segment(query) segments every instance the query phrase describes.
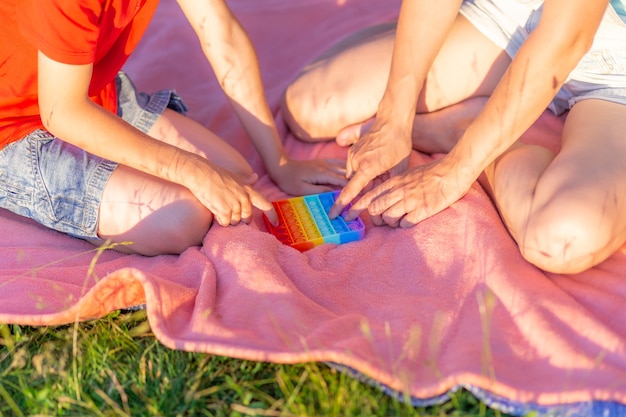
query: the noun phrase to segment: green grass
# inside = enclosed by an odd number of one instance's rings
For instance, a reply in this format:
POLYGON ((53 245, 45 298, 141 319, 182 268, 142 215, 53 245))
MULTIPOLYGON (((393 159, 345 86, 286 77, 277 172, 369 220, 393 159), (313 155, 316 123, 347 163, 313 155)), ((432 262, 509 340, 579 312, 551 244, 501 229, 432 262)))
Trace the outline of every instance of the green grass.
POLYGON ((98 320, 59 327, 29 327, 14 325, 0 325, 0 416, 276 416, 500 416, 498 412, 488 408, 466 391, 457 392, 451 401, 435 407, 415 408, 392 398, 374 388, 321 363, 290 365, 253 362, 211 355, 171 350, 158 342, 152 334, 144 311, 129 314, 115 313, 98 320))

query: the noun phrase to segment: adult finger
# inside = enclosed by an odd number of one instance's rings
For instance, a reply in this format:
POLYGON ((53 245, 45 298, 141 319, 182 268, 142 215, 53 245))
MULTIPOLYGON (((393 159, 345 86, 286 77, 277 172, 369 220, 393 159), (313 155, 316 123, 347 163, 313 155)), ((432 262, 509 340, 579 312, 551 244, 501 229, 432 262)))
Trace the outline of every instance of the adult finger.
POLYGON ((346 160, 346 178, 352 178, 359 169, 359 151, 362 146, 362 142, 358 142, 349 149, 346 160))
POLYGON ((347 218, 352 218, 353 214, 361 212, 367 209, 370 215, 379 216, 385 211, 373 211, 371 208, 372 202, 384 195, 390 191, 392 187, 389 180, 374 187, 369 191, 362 196, 358 201, 354 202, 352 206, 349 210, 347 216, 350 216, 347 218))
POLYGON ((394 189, 390 179, 383 187, 378 187, 382 189, 377 196, 372 198, 368 206, 368 210, 370 214, 380 214, 387 213, 387 216, 400 218, 402 216, 406 214, 406 202, 404 199, 404 193, 399 189, 394 189))
POLYGON ((360 137, 366 132, 370 130, 373 123, 375 119, 373 117, 363 122, 348 126, 343 129, 337 134, 336 139, 336 143, 340 146, 349 146, 357 142, 360 137))
POLYGON ((352 152, 349 152, 345 163, 345 171, 346 169, 345 175, 347 179, 351 178, 356 170, 353 166, 353 159, 351 153, 352 152))
MULTIPOLYGON (((329 212, 329 217, 333 219, 343 212, 345 207, 352 202, 361 191, 373 178, 364 171, 358 171, 348 182, 339 195, 329 212)), ((359 214, 354 212, 357 211, 351 209, 348 216, 346 218, 347 221, 353 220, 359 214)))
POLYGON ((380 215, 369 215, 370 219, 375 226, 381 226, 385 224, 380 215))
POLYGON ((415 220, 414 220, 413 216, 409 215, 412 213, 410 213, 405 216, 402 219, 399 224, 399 227, 404 228, 410 228, 415 226, 419 221, 415 220))
POLYGON ((400 204, 396 204, 390 207, 389 209, 382 213, 381 217, 383 221, 387 226, 395 228, 398 227, 402 219, 406 214, 404 206, 400 201, 400 204))
POLYGON ((344 147, 349 146, 357 142, 361 134, 361 125, 352 125, 345 128, 340 131, 337 135, 335 139, 336 142, 339 146, 344 147))

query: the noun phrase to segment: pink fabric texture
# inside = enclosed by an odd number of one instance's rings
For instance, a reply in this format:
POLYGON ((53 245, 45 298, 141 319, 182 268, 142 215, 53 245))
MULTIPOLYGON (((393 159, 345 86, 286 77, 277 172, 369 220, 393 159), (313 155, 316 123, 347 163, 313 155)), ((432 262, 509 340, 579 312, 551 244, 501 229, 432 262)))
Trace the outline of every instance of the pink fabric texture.
MULTIPOLYGON (((54 325, 100 317, 114 310, 146 302, 149 321, 158 340, 168 347, 253 360, 287 363, 326 361, 345 365, 391 388, 417 398, 432 398, 460 385, 472 385, 516 402, 546 405, 601 400, 626 403, 626 320, 622 310, 626 304, 626 247, 594 269, 572 277, 544 273, 524 261, 483 189, 477 183, 461 201, 434 217, 407 231, 374 226, 365 214, 366 239, 345 245, 324 245, 302 253, 280 244, 265 228, 259 211, 251 225, 211 228, 202 247, 191 248, 179 256, 144 257, 96 251, 89 244, 46 229, 6 211, 0 211, 0 322, 30 325, 54 325)), ((234 0, 229 3, 257 46, 268 97, 289 154, 297 158, 344 157, 346 150, 333 143, 312 145, 299 142, 285 128, 278 107, 281 91, 307 62, 356 28, 396 18, 399 4, 396 0, 234 0)), ((272 201, 286 196, 267 178, 257 155, 213 77, 193 33, 173 0, 163 0, 144 40, 125 68, 141 91, 175 87, 191 109, 189 115, 208 126, 239 148, 262 176, 256 187, 272 201)), ((563 121, 545 113, 523 139, 556 148, 563 121)), ((413 163, 426 158, 415 153, 413 163)))

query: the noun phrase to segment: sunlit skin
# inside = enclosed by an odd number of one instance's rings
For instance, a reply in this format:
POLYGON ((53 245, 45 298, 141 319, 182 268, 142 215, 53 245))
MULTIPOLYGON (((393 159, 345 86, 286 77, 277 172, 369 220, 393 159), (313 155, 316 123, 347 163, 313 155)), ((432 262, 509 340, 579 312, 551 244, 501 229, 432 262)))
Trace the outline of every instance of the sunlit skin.
POLYGON ((577 103, 567 116, 562 136, 562 148, 558 156, 544 148, 515 142, 537 120, 589 47, 609 2, 545 0, 541 19, 513 60, 457 12, 462 1, 436 2, 412 0, 403 2, 397 25, 381 25, 353 35, 306 68, 284 93, 283 112, 291 130, 305 141, 336 139, 340 145, 350 146, 346 167, 349 180, 331 214, 337 215, 345 205, 354 200, 349 218, 367 209, 375 224, 408 228, 442 211, 461 198, 478 179, 493 198, 506 225, 526 259, 544 270, 561 273, 575 273, 596 265, 618 250, 626 241, 626 142, 622 136, 626 128, 626 106, 592 98, 577 103), (408 167, 408 155, 413 148, 425 152, 446 152, 444 157, 425 165, 408 167))
MULTIPOLYGON (((265 211, 272 220, 276 216, 270 202, 252 188, 258 176, 240 154, 223 140, 199 124, 170 110, 166 111, 148 134, 144 134, 89 100, 88 91, 93 69, 92 65, 69 65, 57 62, 40 53, 38 58, 39 76, 38 80, 40 111, 45 128, 56 136, 91 153, 119 163, 105 187, 99 218, 99 237, 116 242, 133 242, 127 246, 117 246, 116 249, 150 255, 181 252, 188 247, 201 244, 208 229, 214 222, 224 226, 251 222, 253 208, 265 211)), ((197 35, 203 50, 221 86, 262 159, 270 176, 284 192, 300 195, 326 191, 346 184, 344 161, 334 160, 294 161, 287 156, 281 142, 263 90, 257 57, 248 36, 223 0, 178 0, 179 4, 197 35)))

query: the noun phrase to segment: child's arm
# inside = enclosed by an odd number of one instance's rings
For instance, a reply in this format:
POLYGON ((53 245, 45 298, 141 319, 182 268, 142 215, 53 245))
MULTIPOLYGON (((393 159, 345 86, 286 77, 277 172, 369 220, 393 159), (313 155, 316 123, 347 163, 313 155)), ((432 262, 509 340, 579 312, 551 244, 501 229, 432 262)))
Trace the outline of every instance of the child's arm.
POLYGON ((91 153, 186 187, 214 214, 216 221, 222 225, 229 225, 232 219, 251 219, 251 204, 262 210, 272 210, 271 204, 247 184, 245 179, 239 179, 206 159, 157 140, 132 127, 120 118, 92 102, 87 95, 92 73, 92 65, 68 65, 57 62, 39 53, 39 77, 38 81, 40 114, 45 128, 56 136, 91 153))
POLYGON ((266 100, 256 53, 248 36, 236 18, 223 0, 177 0, 180 6, 200 40, 201 46, 215 73, 220 85, 230 100, 238 117, 244 126, 261 157, 271 177, 283 190, 292 194, 306 194, 327 191, 328 187, 320 186, 319 184, 345 185, 343 162, 314 161, 298 162, 289 159, 283 147, 270 110, 266 100))

